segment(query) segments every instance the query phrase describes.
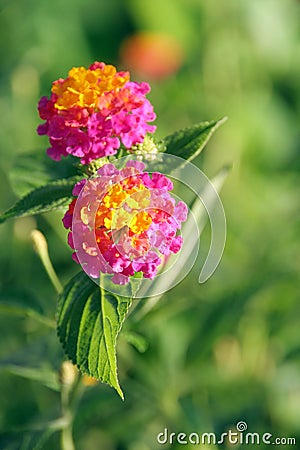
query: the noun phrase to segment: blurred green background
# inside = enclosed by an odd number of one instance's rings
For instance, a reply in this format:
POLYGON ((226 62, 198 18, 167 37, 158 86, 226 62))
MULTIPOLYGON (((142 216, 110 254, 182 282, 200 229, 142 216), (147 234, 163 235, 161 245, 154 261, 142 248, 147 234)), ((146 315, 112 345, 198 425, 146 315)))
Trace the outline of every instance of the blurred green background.
MULTIPOLYGON (((124 39, 143 31, 168 34, 177 52, 178 67, 161 76, 143 71, 134 47, 131 56, 137 60, 132 79, 150 81, 152 88, 150 98, 156 110, 159 137, 199 121, 229 116, 229 121, 219 129, 198 161, 208 176, 214 176, 226 163, 233 166, 221 194, 228 222, 228 236, 224 256, 216 273, 205 285, 198 285, 199 266, 178 286, 166 294, 148 315, 126 326, 145 337, 149 347, 142 355, 121 336, 119 343, 119 377, 126 396, 124 404, 113 390, 102 384, 80 388, 80 398, 74 419, 74 438, 77 450, 149 450, 160 448, 155 436, 166 427, 172 432, 224 432, 241 420, 246 421, 250 432, 269 432, 275 436, 296 437, 300 443, 300 344, 299 259, 300 82, 300 3, 295 0, 228 0, 224 1, 194 0, 51 0, 0 0, 1 107, 0 152, 1 212, 17 199, 13 169, 21 155, 29 151, 44 152, 48 141, 36 135, 35 130, 39 122, 36 105, 40 96, 49 94, 52 80, 66 76, 71 66, 88 65, 95 60, 116 64, 119 69, 128 69, 131 63, 124 52, 124 39)), ((10 221, 0 227, 1 306, 0 377, 0 449, 62 449, 55 421, 61 414, 59 371, 64 358, 54 329, 33 317, 19 315, 3 305, 20 302, 53 319, 55 311, 56 295, 35 253, 29 236, 32 229, 39 228, 47 237, 51 259, 63 283, 79 269, 71 262, 60 212, 10 221)), ((156 55, 161 49, 157 45, 152 54, 153 67, 159 68, 168 55, 156 55)), ((197 446, 203 448, 231 448, 229 444, 222 445, 197 446)), ((28 177, 34 180, 37 175, 32 170, 28 177)), ((202 240, 209 241, 209 229, 202 240)))

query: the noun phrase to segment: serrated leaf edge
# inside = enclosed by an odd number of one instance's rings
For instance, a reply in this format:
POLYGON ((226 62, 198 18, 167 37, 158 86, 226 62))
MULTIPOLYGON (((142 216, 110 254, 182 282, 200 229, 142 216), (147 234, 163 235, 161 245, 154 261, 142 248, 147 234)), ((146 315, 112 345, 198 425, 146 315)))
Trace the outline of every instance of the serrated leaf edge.
MULTIPOLYGON (((116 353, 116 349, 117 339, 126 317, 125 314, 123 319, 120 323, 117 331, 115 339, 113 343, 114 352, 113 356, 115 364, 115 371, 110 371, 114 376, 115 384, 107 380, 95 377, 97 379, 101 382, 106 384, 115 389, 123 401, 124 399, 124 395, 119 383, 118 378, 117 357, 116 353)), ((91 373, 90 373, 78 363, 74 357, 70 357, 66 344, 63 339, 60 332, 61 328, 58 324, 58 320, 60 315, 57 314, 59 309, 62 315, 63 308, 59 308, 59 303, 58 304, 56 317, 57 327, 57 334, 60 342, 65 352, 69 359, 78 369, 81 373, 91 377, 91 373)), ((69 287, 67 293, 67 297, 73 289, 75 282, 71 282, 83 272, 79 272, 68 282, 65 288, 69 287)), ((63 295, 64 289, 63 292, 59 295, 58 302, 62 301, 64 296, 63 295)), ((101 301, 102 303, 102 291, 107 292, 102 288, 100 286, 101 301)), ((128 305, 126 313, 127 313, 131 305, 132 299, 128 305)), ((95 283, 95 291, 97 287, 95 283)), ((97 321, 96 319, 95 324, 96 326, 97 321)), ((107 356, 109 353, 107 350, 107 356)), ((89 297, 93 294, 91 293, 89 297)), ((100 315, 99 313, 97 319, 100 315)), ((102 310, 102 304, 101 307, 102 310)), ((100 343, 99 346, 100 349, 100 343)))
MULTIPOLYGON (((209 127, 211 129, 210 130, 206 138, 201 144, 195 153, 186 159, 186 161, 191 161, 199 155, 206 145, 216 130, 224 123, 228 120, 228 116, 224 116, 224 117, 218 120, 212 121, 204 121, 194 125, 177 130, 176 131, 178 134, 185 131, 190 130, 197 127, 197 126, 202 125, 206 127, 202 131, 202 133, 206 131, 209 127)), ((171 138, 172 137, 174 133, 171 133, 173 134, 168 135, 159 142, 164 143, 165 143, 167 139, 171 138)), ((171 149, 169 152, 167 148, 165 149, 166 153, 172 154, 172 153, 171 149)))
MULTIPOLYGON (((52 181, 45 185, 37 187, 37 188, 32 190, 24 196, 17 200, 15 204, 10 208, 0 215, 0 224, 11 218, 23 217, 42 213, 47 211, 49 209, 42 209, 39 211, 28 212, 25 210, 18 212, 16 210, 21 202, 24 202, 28 198, 34 193, 37 193, 44 190, 49 187, 54 186, 66 186, 70 183, 74 185, 83 177, 76 176, 74 177, 68 178, 52 181)), ((56 200, 61 200, 60 204, 51 208, 53 210, 61 207, 66 205, 68 201, 73 197, 70 193, 70 196, 64 196, 56 200)))

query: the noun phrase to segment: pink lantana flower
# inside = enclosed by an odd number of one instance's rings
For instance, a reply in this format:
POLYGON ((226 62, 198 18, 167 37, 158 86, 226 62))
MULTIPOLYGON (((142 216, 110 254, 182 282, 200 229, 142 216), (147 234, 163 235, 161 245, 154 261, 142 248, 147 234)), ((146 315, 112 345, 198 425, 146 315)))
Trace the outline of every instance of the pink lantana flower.
POLYGON ((150 90, 150 85, 144 82, 138 83, 129 81, 129 72, 117 72, 114 66, 96 62, 87 69, 83 67, 75 67, 70 70, 67 78, 54 81, 50 98, 42 97, 39 102, 38 109, 40 118, 46 121, 38 127, 37 132, 41 135, 48 135, 50 144, 47 153, 53 159, 59 161, 62 156, 72 155, 80 158, 81 164, 87 164, 96 159, 115 154, 121 144, 128 150, 134 145, 142 143, 147 133, 153 133, 157 127, 148 123, 153 121, 156 117, 151 104, 146 97, 150 90))
POLYGON ((159 267, 165 257, 180 251, 183 241, 180 231, 182 222, 186 221, 188 209, 183 201, 176 202, 170 193, 173 188, 173 184, 171 180, 161 173, 155 172, 151 174, 144 171, 145 167, 144 163, 139 161, 128 161, 123 169, 118 170, 113 164, 106 164, 99 169, 96 176, 88 180, 83 180, 74 187, 73 194, 75 196, 63 218, 64 227, 70 230, 68 241, 71 248, 75 250, 73 258, 82 265, 84 269, 91 277, 98 278, 100 273, 112 274, 112 281, 116 284, 127 284, 130 278, 139 272, 144 278, 153 279, 156 275, 159 267))

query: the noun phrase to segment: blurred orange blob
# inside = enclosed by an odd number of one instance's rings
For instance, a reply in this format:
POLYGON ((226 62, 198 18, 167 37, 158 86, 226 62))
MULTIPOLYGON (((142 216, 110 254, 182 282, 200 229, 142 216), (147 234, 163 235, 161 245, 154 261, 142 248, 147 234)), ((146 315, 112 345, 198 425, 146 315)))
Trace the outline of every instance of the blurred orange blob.
POLYGON ((92 377, 85 374, 84 374, 82 378, 82 382, 84 386, 93 386, 97 384, 98 384, 99 381, 95 378, 92 377))
POLYGON ((141 32, 131 36, 124 40, 120 50, 120 55, 124 66, 142 76, 148 78, 159 80, 167 77, 177 72, 181 65, 183 60, 183 51, 179 42, 172 36, 156 32, 141 32))

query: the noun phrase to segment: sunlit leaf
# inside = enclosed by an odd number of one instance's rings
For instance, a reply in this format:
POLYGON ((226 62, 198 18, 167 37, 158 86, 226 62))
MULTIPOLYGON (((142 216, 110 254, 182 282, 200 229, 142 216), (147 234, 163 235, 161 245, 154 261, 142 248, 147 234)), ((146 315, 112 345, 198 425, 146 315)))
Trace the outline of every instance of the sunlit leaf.
POLYGON ((117 338, 131 303, 131 299, 114 295, 97 286, 84 272, 80 272, 66 286, 59 298, 57 317, 58 335, 69 358, 78 366, 81 371, 114 387, 123 399, 123 394, 118 381, 117 373, 116 344, 117 338))
POLYGON ((166 149, 166 153, 169 153, 190 161, 199 155, 213 134, 226 119, 227 118, 223 118, 215 121, 205 121, 184 129, 176 131, 163 139, 163 143, 166 149))
POLYGON ((44 186, 35 189, 21 199, 12 207, 0 216, 0 224, 8 219, 23 216, 27 216, 45 212, 59 208, 67 205, 73 197, 72 196, 72 190, 75 183, 79 180, 79 176, 70 178, 54 181, 44 186))

